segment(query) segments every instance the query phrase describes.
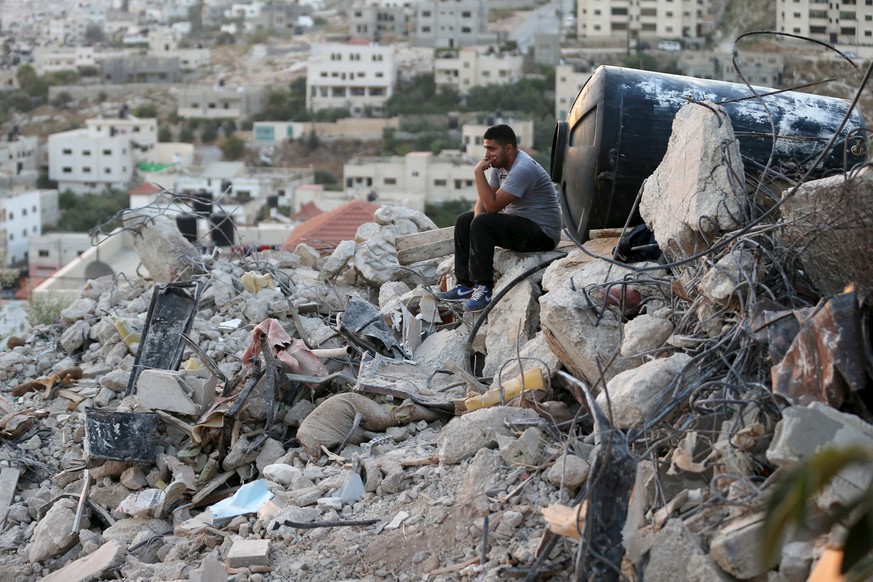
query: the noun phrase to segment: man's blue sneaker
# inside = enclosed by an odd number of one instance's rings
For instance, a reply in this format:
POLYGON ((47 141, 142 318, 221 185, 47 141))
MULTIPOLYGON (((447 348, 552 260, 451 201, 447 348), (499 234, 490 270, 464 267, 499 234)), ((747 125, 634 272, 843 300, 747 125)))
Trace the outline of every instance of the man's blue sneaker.
POLYGON ((470 297, 464 304, 464 310, 470 312, 476 312, 484 310, 488 305, 492 298, 492 290, 488 287, 484 285, 476 285, 470 297))
POLYGON ((435 293, 436 297, 444 301, 455 302, 460 302, 468 300, 473 295, 474 289, 464 285, 459 284, 454 287, 444 292, 435 293))

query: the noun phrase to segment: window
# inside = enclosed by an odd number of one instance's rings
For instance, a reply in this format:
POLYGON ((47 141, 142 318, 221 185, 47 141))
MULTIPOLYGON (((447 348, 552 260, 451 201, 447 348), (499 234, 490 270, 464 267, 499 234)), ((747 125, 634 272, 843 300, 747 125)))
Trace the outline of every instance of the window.
POLYGON ((14 212, 9 211, 9 219, 10 221, 14 220, 14 212))
POLYGON ((854 12, 840 11, 839 16, 840 20, 849 20, 851 21, 856 20, 856 13, 854 12))
MULTIPOLYGON (((811 34, 826 34, 826 27, 824 26, 810 26, 810 30, 809 28, 811 34)), ((799 33, 799 29, 795 29, 798 33, 799 33)))
POLYGON ((44 249, 40 249, 38 252, 38 256, 41 257, 48 257, 50 253, 49 252, 48 250, 44 249))
POLYGON ((112 154, 112 153, 111 149, 105 149, 101 152, 105 156, 111 156, 112 154))
POLYGON ((83 150, 82 153, 83 156, 91 156, 91 150, 83 150))
POLYGON ((72 149, 70 148, 65 148, 62 150, 62 154, 65 155, 72 155, 72 149))
POLYGON ((82 169, 83 173, 88 174, 92 173, 91 172, 91 168, 89 167, 83 167, 82 169))
POLYGON ((396 182, 397 184, 396 178, 391 177, 391 178, 386 177, 383 181, 384 185, 396 185, 396 182))
POLYGON ((611 14, 614 15, 627 15, 629 10, 625 7, 613 7, 611 10, 611 14))
POLYGON ((422 17, 431 17, 431 12, 429 11, 422 11, 422 17))
POLYGON ((104 170, 104 174, 108 174, 107 175, 111 173, 111 169, 109 168, 105 168, 104 170))
POLYGON ((853 27, 841 27, 840 30, 840 34, 843 35, 854 36, 856 33, 856 29, 853 27))
POLYGON ((72 172, 72 168, 70 167, 63 167, 62 169, 62 173, 67 174, 73 173, 72 172))
POLYGON ((22 210, 22 214, 23 216, 27 216, 28 212, 26 208, 25 208, 23 209, 22 210))
POLYGON ((809 13, 809 17, 812 19, 827 19, 827 11, 821 10, 810 10, 809 13))
POLYGON ((448 182, 444 179, 435 179, 433 185, 436 187, 445 187, 447 183, 448 182))

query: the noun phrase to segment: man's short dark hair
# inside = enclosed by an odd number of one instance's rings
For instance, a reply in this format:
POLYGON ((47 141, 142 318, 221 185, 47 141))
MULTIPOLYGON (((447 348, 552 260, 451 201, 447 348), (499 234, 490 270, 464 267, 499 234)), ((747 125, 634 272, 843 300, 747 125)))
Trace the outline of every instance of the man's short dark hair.
POLYGON ((508 125, 504 124, 489 127, 484 134, 483 138, 495 141, 503 145, 510 144, 517 149, 518 145, 516 136, 512 128, 508 125))

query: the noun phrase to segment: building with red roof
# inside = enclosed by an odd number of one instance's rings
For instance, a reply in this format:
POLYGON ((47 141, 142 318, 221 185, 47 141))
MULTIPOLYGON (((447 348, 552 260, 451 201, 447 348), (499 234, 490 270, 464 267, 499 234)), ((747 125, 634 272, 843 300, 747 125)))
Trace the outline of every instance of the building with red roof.
POLYGON ((322 252, 329 252, 344 240, 354 240, 358 228, 363 224, 373 221, 373 216, 379 206, 365 200, 354 199, 330 211, 321 213, 297 226, 290 234, 283 244, 283 250, 294 250, 299 243, 307 243, 322 252))

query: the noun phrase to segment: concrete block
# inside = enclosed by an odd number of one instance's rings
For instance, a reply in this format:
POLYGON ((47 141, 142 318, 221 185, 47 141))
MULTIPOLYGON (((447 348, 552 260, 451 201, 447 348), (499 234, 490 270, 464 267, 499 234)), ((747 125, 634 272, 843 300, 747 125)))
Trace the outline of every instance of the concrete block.
POLYGON ((269 558, 270 544, 270 540, 257 539, 255 540, 238 540, 234 541, 227 555, 227 562, 229 566, 234 568, 256 566, 269 566, 270 562, 269 558))
POLYGON ((762 562, 760 549, 763 539, 763 529, 764 525, 763 516, 759 514, 754 514, 731 522, 721 529, 711 543, 710 548, 710 556, 721 569, 731 575, 741 579, 749 579, 765 574, 776 562, 778 556, 769 564, 762 562))
POLYGON ((137 399, 141 405, 151 410, 160 410, 194 416, 198 416, 204 412, 205 408, 201 394, 201 399, 198 403, 194 389, 186 382, 184 372, 158 369, 147 369, 142 372, 137 380, 136 391, 137 399))
POLYGON ((99 579, 111 568, 115 567, 122 563, 126 552, 117 541, 108 541, 95 551, 87 556, 71 563, 43 578, 43 582, 84 582, 99 579))

